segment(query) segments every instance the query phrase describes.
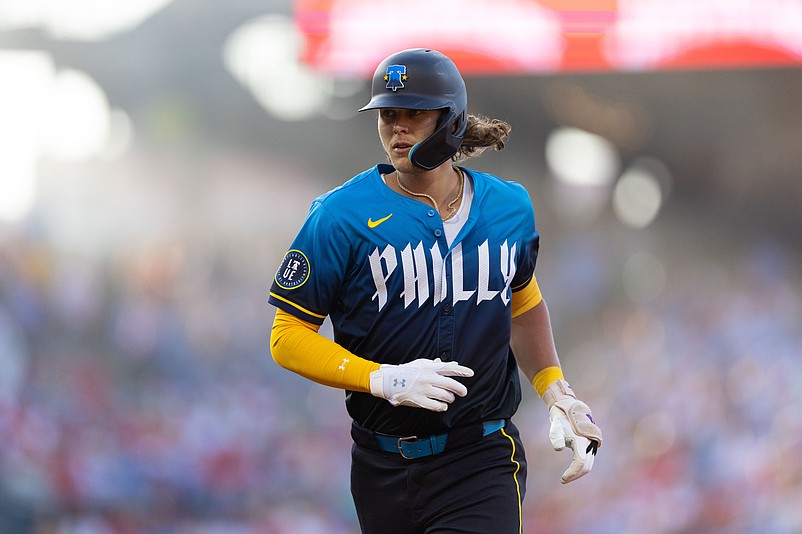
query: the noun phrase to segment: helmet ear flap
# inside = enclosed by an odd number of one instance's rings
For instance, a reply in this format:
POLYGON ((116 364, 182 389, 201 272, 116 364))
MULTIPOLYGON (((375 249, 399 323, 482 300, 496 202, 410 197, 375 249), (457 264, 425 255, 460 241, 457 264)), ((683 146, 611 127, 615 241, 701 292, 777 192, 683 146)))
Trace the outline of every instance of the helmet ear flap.
POLYGON ((439 166, 453 156, 459 150, 467 125, 464 111, 460 114, 449 110, 444 113, 436 129, 429 137, 413 146, 409 153, 410 162, 417 167, 426 170, 431 170, 439 166))

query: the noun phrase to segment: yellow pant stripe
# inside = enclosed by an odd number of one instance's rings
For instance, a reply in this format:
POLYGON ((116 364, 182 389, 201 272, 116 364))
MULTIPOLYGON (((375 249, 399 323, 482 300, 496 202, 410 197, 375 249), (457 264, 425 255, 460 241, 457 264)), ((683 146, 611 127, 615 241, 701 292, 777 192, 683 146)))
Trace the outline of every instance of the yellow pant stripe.
POLYGON ((517 493, 518 503, 519 527, 519 534, 523 534, 522 507, 522 501, 520 487, 518 479, 518 473, 520 469, 520 463, 515 458, 516 446, 512 437, 507 434, 502 427, 501 431, 503 435, 509 439, 512 447, 512 451, 510 459, 516 466, 515 472, 513 474, 517 493))

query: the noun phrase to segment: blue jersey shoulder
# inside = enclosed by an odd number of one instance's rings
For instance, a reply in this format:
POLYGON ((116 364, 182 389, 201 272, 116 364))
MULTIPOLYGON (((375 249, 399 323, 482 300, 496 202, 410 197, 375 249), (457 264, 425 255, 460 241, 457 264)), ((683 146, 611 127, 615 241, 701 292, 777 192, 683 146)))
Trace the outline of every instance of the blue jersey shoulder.
POLYGON ((473 176, 474 188, 474 203, 478 203, 484 216, 490 220, 505 221, 515 224, 534 224, 534 218, 533 205, 528 190, 520 183, 503 179, 495 175, 483 172, 465 169, 473 176))
POLYGON ((324 204, 328 206, 351 205, 361 197, 370 197, 376 184, 376 180, 380 180, 380 174, 383 172, 392 172, 392 167, 388 166, 388 169, 382 169, 382 165, 377 165, 359 173, 344 183, 325 193, 316 198, 312 203, 324 204))
POLYGON ((529 202, 529 194, 526 188, 521 184, 515 181, 506 180, 492 174, 468 169, 463 169, 470 173, 474 178, 475 184, 483 184, 488 188, 488 192, 499 195, 507 196, 512 200, 525 201, 529 202))

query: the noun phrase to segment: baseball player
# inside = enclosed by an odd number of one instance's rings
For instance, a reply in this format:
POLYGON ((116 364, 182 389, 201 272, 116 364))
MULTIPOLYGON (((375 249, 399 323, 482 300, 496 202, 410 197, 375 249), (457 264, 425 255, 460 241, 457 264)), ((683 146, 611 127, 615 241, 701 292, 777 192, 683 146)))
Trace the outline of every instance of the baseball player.
POLYGON ((561 482, 572 482, 590 471, 603 437, 586 404, 578 400, 563 376, 554 344, 548 310, 534 275, 539 243, 530 197, 521 185, 456 164, 489 148, 502 149, 511 127, 506 122, 468 114, 465 83, 452 60, 435 50, 409 49, 388 56, 374 72, 371 101, 359 111, 377 110, 378 135, 389 162, 376 165, 314 200, 305 222, 280 265, 270 291, 269 302, 278 308, 271 336, 272 357, 282 366, 321 384, 344 389, 353 440, 351 489, 362 533, 401 534, 442 532, 521 533, 527 464, 518 431, 512 420, 521 399, 519 368, 545 402, 551 422, 550 439, 556 451, 568 447, 574 454, 561 482), (317 333, 327 315, 333 324, 334 342, 317 333))

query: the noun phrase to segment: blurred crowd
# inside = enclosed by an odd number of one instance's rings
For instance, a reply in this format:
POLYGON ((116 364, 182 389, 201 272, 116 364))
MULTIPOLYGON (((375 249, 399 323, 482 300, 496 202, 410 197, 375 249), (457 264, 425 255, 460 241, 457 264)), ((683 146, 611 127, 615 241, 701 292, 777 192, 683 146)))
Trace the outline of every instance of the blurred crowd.
POLYGON ((231 278, 222 259, 184 257, 182 252, 159 250, 137 251, 104 264, 57 252, 29 239, 9 239, 3 243, 0 269, 0 533, 49 532, 109 533, 114 532, 348 532, 351 519, 346 483, 348 446, 343 436, 327 436, 326 428, 306 422, 304 391, 310 387, 278 371, 268 352, 271 312, 266 304, 267 276, 257 291, 250 292, 246 281, 231 278))
MULTIPOLYGON (((268 341, 273 312, 265 302, 272 271, 248 279, 232 269, 223 252, 190 244, 133 251, 100 261, 58 251, 30 233, 3 235, 0 250, 0 533, 107 534, 229 533, 240 534, 335 534, 358 532, 349 490, 350 439, 342 392, 310 383, 278 367, 269 356, 268 341)), ((752 252, 665 259, 664 290, 638 298, 628 298, 617 275, 624 268, 611 258, 577 258, 578 250, 562 250, 554 243, 541 283, 552 307, 566 375, 593 410, 606 438, 592 474, 568 486, 558 484, 569 457, 549 449, 546 410, 529 389, 516 419, 526 443, 529 475, 524 510, 526 533, 706 533, 789 534, 802 532, 802 357, 802 287, 798 251, 781 244, 752 252), (579 284, 574 263, 579 259, 603 267, 579 284)))

